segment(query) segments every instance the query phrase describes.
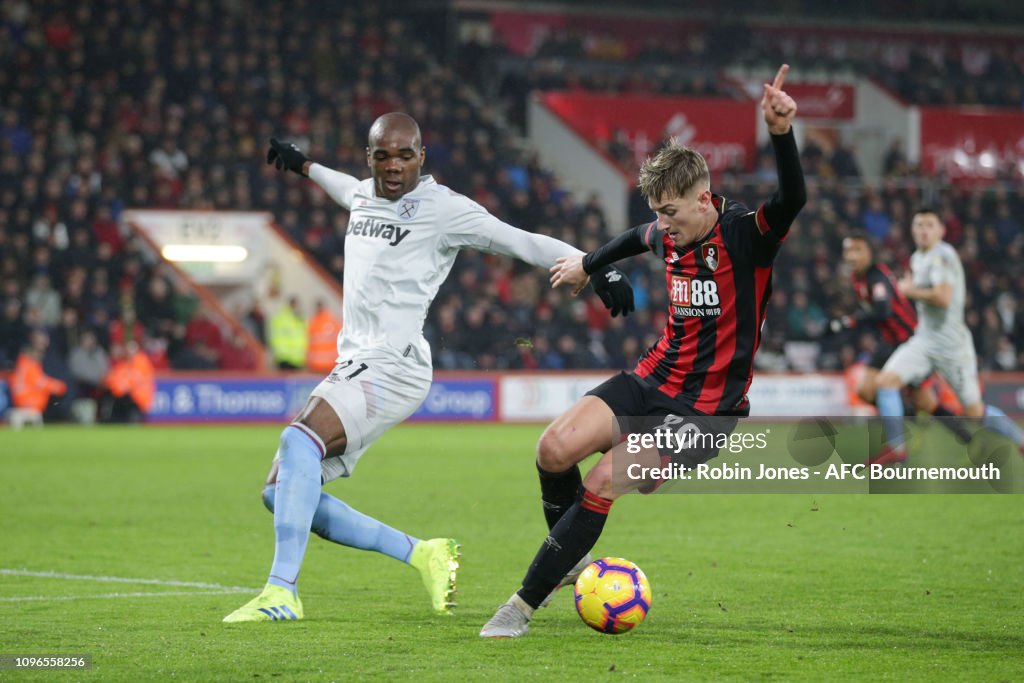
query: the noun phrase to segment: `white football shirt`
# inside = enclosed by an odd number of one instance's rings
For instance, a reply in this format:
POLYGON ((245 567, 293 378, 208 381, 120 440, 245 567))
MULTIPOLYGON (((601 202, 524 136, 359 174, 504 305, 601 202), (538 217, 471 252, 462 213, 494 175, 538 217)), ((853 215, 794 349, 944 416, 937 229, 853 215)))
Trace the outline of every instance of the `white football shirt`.
POLYGON ((422 176, 416 188, 396 201, 377 197, 372 179, 361 180, 314 163, 308 174, 337 202, 351 211, 345 241, 343 328, 338 338, 339 357, 360 350, 386 348, 408 356, 411 344, 426 363, 430 362, 430 348, 423 336, 423 326, 429 307, 453 265, 460 248, 467 248, 513 256, 538 267, 551 268, 557 258, 583 252, 554 238, 525 232, 495 218, 476 202, 435 182, 431 176, 422 176))
POLYGON ((927 341, 929 351, 946 355, 960 355, 969 345, 973 351, 973 341, 964 319, 964 310, 966 294, 965 277, 961 261, 954 247, 941 240, 937 245, 926 251, 916 250, 911 258, 912 281, 915 287, 931 288, 942 283, 949 283, 952 288, 952 296, 948 308, 917 301, 918 322, 915 335, 927 341))

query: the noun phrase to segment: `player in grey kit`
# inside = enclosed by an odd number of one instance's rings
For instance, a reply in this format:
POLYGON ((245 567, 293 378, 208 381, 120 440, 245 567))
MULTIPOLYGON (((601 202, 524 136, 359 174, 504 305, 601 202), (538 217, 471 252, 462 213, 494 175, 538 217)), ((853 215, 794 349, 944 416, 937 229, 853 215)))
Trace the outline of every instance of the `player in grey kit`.
MULTIPOLYGON (((380 552, 418 568, 437 612, 446 613, 454 603, 458 547, 453 539, 418 540, 387 526, 321 491, 322 483, 351 475, 362 454, 387 430, 410 416, 426 397, 432 378, 431 352, 422 330, 427 311, 462 247, 514 256, 538 267, 551 268, 559 257, 583 253, 554 238, 525 232, 500 221, 473 201, 420 174, 426 154, 417 122, 398 112, 381 115, 370 128, 366 158, 373 177, 364 181, 313 162, 294 145, 272 140, 267 162, 310 178, 350 212, 344 278, 344 328, 339 335, 337 366, 314 390, 305 408, 283 432, 264 492, 265 505, 274 512, 275 554, 267 584, 260 595, 223 619, 227 622, 295 620, 304 617, 296 586, 310 531, 336 543, 380 552)), ((632 289, 622 272, 609 268, 594 273, 593 286, 614 315, 633 310, 632 289)))
POLYGON ((942 240, 946 229, 935 210, 924 208, 913 214, 912 235, 917 249, 911 259, 911 273, 899 281, 900 292, 917 303, 918 323, 914 335, 895 350, 878 376, 877 406, 884 422, 888 441, 881 453, 871 461, 880 464, 896 464, 906 459, 902 422, 903 408, 899 392, 904 385, 920 383, 933 372, 939 372, 959 398, 966 416, 982 420, 983 426, 1010 439, 1024 450, 1024 436, 1019 427, 998 408, 983 404, 978 376, 976 353, 971 334, 964 321, 966 291, 964 269, 955 248, 942 240))

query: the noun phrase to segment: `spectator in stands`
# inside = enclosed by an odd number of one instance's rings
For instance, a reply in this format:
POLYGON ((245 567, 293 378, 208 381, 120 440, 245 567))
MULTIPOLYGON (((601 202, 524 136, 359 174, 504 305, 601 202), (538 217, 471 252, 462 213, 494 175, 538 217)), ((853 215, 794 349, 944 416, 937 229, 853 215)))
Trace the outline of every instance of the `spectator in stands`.
POLYGON ((248 371, 260 369, 260 359, 257 357, 242 335, 229 335, 224 353, 222 354, 220 368, 227 371, 248 371))
POLYGON ((186 327, 185 338, 185 344, 195 356, 201 359, 204 368, 212 369, 219 367, 224 348, 223 334, 220 328, 213 320, 204 306, 200 305, 196 310, 186 327))
POLYGON ((134 305, 130 304, 122 307, 120 312, 120 316, 110 324, 110 345, 124 345, 130 342, 140 344, 142 340, 144 332, 143 326, 137 318, 134 305))
POLYGON ((75 384, 76 394, 81 397, 98 398, 101 386, 110 368, 110 362, 107 352, 98 344, 98 340, 94 331, 87 329, 82 332, 79 342, 70 350, 68 365, 71 377, 75 384))
POLYGON ((41 330, 32 330, 29 335, 29 340, 18 357, 10 381, 11 402, 14 408, 21 411, 22 419, 26 417, 34 421, 41 421, 48 411, 53 409, 56 398, 66 394, 67 386, 64 382, 49 376, 44 372, 42 362, 49 344, 49 336, 41 330))
POLYGON ((66 306, 62 311, 59 325, 52 331, 50 348, 58 359, 60 366, 65 367, 71 351, 79 342, 83 329, 76 309, 66 306))
POLYGON ((32 283, 25 293, 26 308, 34 309, 39 312, 40 322, 45 329, 53 329, 58 324, 61 314, 61 302, 59 293, 52 288, 50 276, 47 272, 39 272, 32 278, 32 283))
POLYGON ((165 338, 171 335, 177 319, 174 299, 167 281, 160 273, 153 273, 135 298, 138 318, 148 334, 165 338))
POLYGON ((178 323, 182 325, 186 324, 192 317, 199 305, 199 300, 196 294, 192 291, 184 280, 175 280, 173 284, 174 320, 178 323))
POLYGON ((790 305, 787 311, 787 338, 800 341, 814 339, 820 337, 827 323, 827 318, 819 306, 815 303, 810 301, 806 292, 799 290, 793 293, 790 305))
POLYGON ((21 348, 26 343, 28 336, 28 330, 22 319, 22 304, 17 298, 8 298, 3 301, 3 309, 0 313, 0 369, 9 369, 13 368, 21 348))
MULTIPOLYGON (((9 74, 0 92, 0 167, 0 368, 11 368, 27 333, 25 292, 37 272, 47 271, 66 308, 78 309, 80 323, 94 327, 102 347, 126 297, 138 313, 147 352, 163 345, 180 368, 203 363, 198 354, 181 354, 196 300, 182 281, 172 284, 175 327, 168 331, 164 316, 150 314, 151 268, 117 222, 125 205, 269 210, 301 244, 307 226, 326 221, 331 228, 314 255, 339 282, 344 269, 343 238, 347 214, 326 204, 317 187, 269 182, 255 145, 274 130, 269 122, 287 120, 288 135, 310 141, 331 165, 358 176, 365 173, 365 155, 352 131, 365 129, 380 99, 403 99, 401 106, 431 124, 432 171, 448 185, 467 192, 507 220, 514 211, 539 230, 582 245, 591 235, 590 201, 569 195, 496 121, 503 112, 522 128, 530 89, 592 87, 735 96, 734 86, 716 76, 720 66, 754 67, 775 57, 783 27, 689 29, 686 42, 632 46, 643 73, 627 62, 588 59, 588 49, 604 55, 608 36, 581 29, 552 38, 554 61, 520 58, 492 46, 483 50, 487 64, 463 59, 463 80, 421 55, 446 55, 441 33, 413 32, 407 14, 390 15, 404 39, 380 30, 380 9, 373 3, 325 3, 308 42, 278 40, 288 26, 283 5, 259 6, 245 0, 191 13, 175 13, 170 0, 155 0, 141 8, 103 2, 100 21, 82 22, 69 0, 45 4, 27 2, 0 49, 0 73, 9 74), (111 61, 113 34, 146 36, 146 53, 111 61), (741 54, 714 51, 718 33, 746 36, 741 54), (362 56, 359 69, 345 69, 365 40, 388 59, 362 56), (308 92, 339 93, 297 103, 288 84, 300 82, 308 92), (280 51, 263 50, 265 39, 280 43, 280 51), (504 112, 478 106, 478 95, 504 112), (321 56, 311 63, 306 52, 313 45, 321 56), (239 38, 207 41, 210 34, 239 38), (378 93, 367 85, 386 82, 378 93)), ((952 98, 1020 108, 1023 65, 1006 41, 974 47, 969 58, 960 41, 930 41, 923 49, 910 37, 827 31, 828 40, 801 44, 802 62, 824 71, 854 68, 918 104, 952 98), (953 68, 943 76, 934 62, 953 68)), ((887 155, 885 174, 902 179, 900 185, 871 191, 882 201, 878 232, 888 234, 882 257, 896 264, 909 255, 906 210, 930 196, 939 198, 949 242, 963 247, 969 286, 978 294, 980 272, 1010 276, 1018 259, 1024 198, 1018 182, 976 191, 949 188, 944 179, 917 179, 897 141, 887 155)), ((875 202, 860 184, 836 184, 830 174, 853 175, 834 151, 807 144, 805 166, 814 193, 800 221, 822 226, 821 236, 782 252, 779 273, 800 267, 809 274, 805 286, 818 305, 830 303, 829 281, 821 279, 813 246, 823 244, 838 263, 837 237, 875 202)), ((481 272, 450 314, 440 303, 429 312, 429 333, 452 337, 478 299, 487 299, 474 318, 490 320, 491 296, 505 297, 510 283, 498 281, 501 259, 468 253, 461 255, 450 283, 461 282, 460 272, 481 272)), ((523 352, 504 335, 488 335, 464 345, 436 345, 437 367, 523 364, 523 352)), ((561 330, 534 331, 531 322, 546 303, 543 278, 531 274, 522 279, 530 291, 507 312, 511 337, 544 337, 551 363, 569 364, 557 349, 561 330)), ((755 180, 737 176, 722 184, 728 196, 747 201, 760 197, 755 180)), ((611 130, 609 146, 624 166, 636 164, 633 146, 626 132, 611 130)), ((757 362, 780 350, 785 322, 770 322, 757 362)), ((603 344, 612 357, 628 338, 644 348, 643 332, 631 320, 625 331, 603 344)), ((655 288, 638 315, 664 312, 661 288, 655 288)), ((998 285, 1020 296, 1024 282, 1012 279, 998 285)), ((781 296, 795 288, 788 278, 775 279, 781 296)), ((1024 332, 1010 334, 1013 346, 1024 351, 1024 332)), ((643 203, 635 207, 637 224, 651 214, 643 203)), ((821 361, 838 365, 838 349, 821 361)), ((762 174, 774 178, 770 156, 762 174)), ((540 341, 529 352, 540 358, 540 341)))
POLYGON ((860 170, 852 149, 841 142, 837 142, 833 151, 830 163, 832 170, 837 177, 849 179, 860 178, 860 170))
POLYGON ((177 145, 175 138, 168 135, 161 142, 160 146, 152 151, 149 156, 149 160, 159 175, 168 180, 177 180, 185 171, 188 167, 188 159, 186 155, 177 145))
POLYGON ((31 149, 33 141, 29 129, 21 123, 18 111, 13 109, 9 109, 4 112, 0 129, 0 139, 7 144, 12 152, 20 157, 25 156, 31 149))
POLYGON ((889 238, 892 224, 888 214, 885 210, 883 202, 879 196, 873 194, 869 197, 867 207, 862 210, 860 214, 860 222, 871 237, 877 240, 885 240, 889 238))
POLYGON ((107 245, 113 253, 119 253, 123 246, 123 240, 119 226, 113 217, 113 213, 109 205, 99 205, 96 210, 96 216, 92 223, 91 230, 98 243, 107 245))
POLYGON ((59 217, 58 206, 56 202, 48 202, 43 205, 41 213, 33 224, 32 229, 33 236, 37 244, 44 245, 61 252, 69 246, 69 234, 66 224, 59 217))
POLYGON ((304 367, 308 342, 306 325, 299 312, 299 303, 297 297, 291 297, 270 320, 269 331, 267 336, 271 354, 276 368, 284 370, 296 370, 304 367))
POLYGON ((84 321, 86 313, 88 309, 86 297, 86 288, 88 280, 88 272, 84 267, 76 266, 64 272, 64 287, 60 294, 64 308, 73 308, 78 315, 80 320, 84 321))
MULTIPOLYGON (((92 270, 95 259, 95 248, 91 240, 91 234, 88 227, 75 227, 71 233, 71 242, 68 248, 60 257, 60 264, 63 270, 68 270, 78 267, 87 270, 92 270)), ((74 206, 79 211, 83 212, 87 210, 85 202, 76 202, 74 206)))
POLYGON ((905 177, 911 175, 911 168, 905 154, 901 138, 895 138, 888 148, 883 159, 883 166, 882 170, 884 175, 890 177, 905 177))
POLYGON ((993 369, 1000 371, 1013 371, 1017 369, 1017 351, 1009 337, 1004 335, 997 340, 996 350, 994 354, 993 369))

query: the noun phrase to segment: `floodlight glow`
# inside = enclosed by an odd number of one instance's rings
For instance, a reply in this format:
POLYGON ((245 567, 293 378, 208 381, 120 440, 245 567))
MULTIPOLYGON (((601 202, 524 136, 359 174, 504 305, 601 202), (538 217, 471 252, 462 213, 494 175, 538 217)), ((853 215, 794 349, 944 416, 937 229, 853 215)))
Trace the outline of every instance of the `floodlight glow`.
POLYGON ((192 245, 170 244, 164 246, 161 251, 163 257, 168 261, 181 262, 211 262, 236 263, 244 261, 248 256, 248 250, 244 247, 236 245, 192 245))

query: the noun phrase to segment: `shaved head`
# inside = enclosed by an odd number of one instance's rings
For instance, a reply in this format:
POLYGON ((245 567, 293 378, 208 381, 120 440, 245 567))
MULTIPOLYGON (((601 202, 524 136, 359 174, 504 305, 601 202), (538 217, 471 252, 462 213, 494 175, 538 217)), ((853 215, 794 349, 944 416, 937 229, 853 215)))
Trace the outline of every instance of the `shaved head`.
POLYGON ((419 182, 421 170, 425 160, 425 153, 419 127, 415 120, 407 114, 399 112, 391 112, 378 117, 371 126, 368 136, 367 159, 375 185, 377 196, 391 200, 396 200, 416 188, 419 182))
POLYGON ((422 139, 418 123, 410 115, 400 112, 391 112, 382 115, 375 120, 370 129, 368 137, 368 147, 372 149, 380 144, 381 140, 391 135, 397 135, 410 140, 413 147, 419 149, 422 145, 422 139))

